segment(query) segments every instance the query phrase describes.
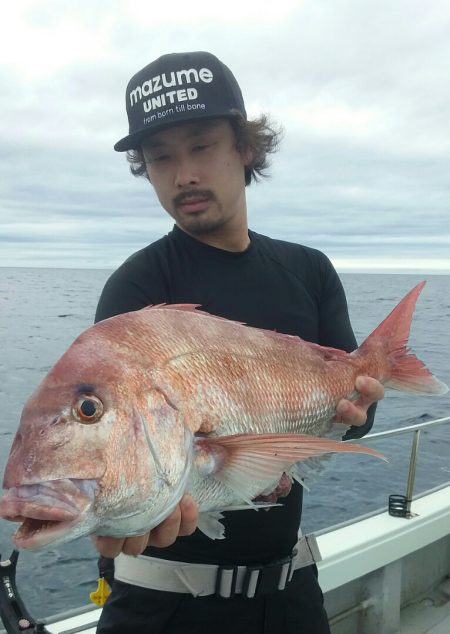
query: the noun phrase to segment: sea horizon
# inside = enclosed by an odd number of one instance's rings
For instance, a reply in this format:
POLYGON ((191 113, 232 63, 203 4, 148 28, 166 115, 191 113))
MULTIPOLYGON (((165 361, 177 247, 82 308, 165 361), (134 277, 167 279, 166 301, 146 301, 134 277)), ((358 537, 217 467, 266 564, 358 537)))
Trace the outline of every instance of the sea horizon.
MULTIPOLYGON (((361 268, 353 267, 349 268, 334 266, 339 274, 388 275, 427 275, 450 276, 450 269, 433 269, 413 268, 409 269, 401 268, 361 268)), ((16 264, 14 265, 4 265, 0 264, 0 269, 18 269, 41 270, 55 270, 82 271, 86 270, 99 271, 108 271, 113 272, 120 264, 112 266, 89 266, 35 265, 16 264)))

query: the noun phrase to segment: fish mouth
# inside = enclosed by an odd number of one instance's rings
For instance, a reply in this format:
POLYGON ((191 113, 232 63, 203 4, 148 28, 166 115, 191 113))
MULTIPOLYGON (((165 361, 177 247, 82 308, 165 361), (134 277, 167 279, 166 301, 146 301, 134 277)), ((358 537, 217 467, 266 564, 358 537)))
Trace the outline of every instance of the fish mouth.
POLYGON ((27 485, 22 485, 8 489, 0 502, 0 517, 7 520, 22 523, 12 537, 13 542, 18 548, 35 549, 50 544, 67 533, 84 519, 87 512, 92 506, 98 484, 96 480, 66 479, 27 485))

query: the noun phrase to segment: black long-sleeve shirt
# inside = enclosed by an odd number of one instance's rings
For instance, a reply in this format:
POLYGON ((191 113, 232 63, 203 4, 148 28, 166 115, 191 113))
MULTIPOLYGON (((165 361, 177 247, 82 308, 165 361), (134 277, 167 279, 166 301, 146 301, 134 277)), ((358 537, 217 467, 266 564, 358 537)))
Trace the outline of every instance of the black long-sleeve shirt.
MULTIPOLYGON (((300 245, 269 238, 250 231, 250 245, 244 252, 229 252, 199 242, 175 226, 171 233, 131 256, 107 281, 97 308, 96 321, 153 304, 168 303, 194 303, 210 313, 243 322, 251 326, 299 336, 303 339, 326 346, 352 351, 357 345, 349 320, 346 298, 339 277, 327 257, 320 251, 300 245)), ((145 553, 156 557, 203 563, 242 564, 261 563, 289 555, 296 541, 302 506, 302 488, 295 483, 290 494, 282 501, 282 506, 265 511, 227 512, 224 519, 226 539, 213 541, 197 530, 192 536, 178 538, 172 546, 164 549, 148 548, 145 553)), ((362 436, 371 428, 374 412, 372 408, 366 424, 360 428, 351 428, 349 436, 362 436)))

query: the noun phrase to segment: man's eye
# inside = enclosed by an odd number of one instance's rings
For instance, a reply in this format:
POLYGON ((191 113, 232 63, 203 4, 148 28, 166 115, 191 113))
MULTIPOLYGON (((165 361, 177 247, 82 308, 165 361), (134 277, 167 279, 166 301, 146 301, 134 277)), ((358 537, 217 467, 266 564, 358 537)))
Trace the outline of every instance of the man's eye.
POLYGON ((210 147, 210 144, 201 144, 194 146, 193 150, 196 151, 201 151, 206 149, 210 147))
POLYGON ((149 165, 151 164, 163 162, 169 159, 169 155, 157 155, 155 156, 146 156, 145 159, 145 163, 149 165))
POLYGON ((153 162, 162 162, 169 159, 170 158, 169 155, 159 155, 154 157, 150 160, 153 162))

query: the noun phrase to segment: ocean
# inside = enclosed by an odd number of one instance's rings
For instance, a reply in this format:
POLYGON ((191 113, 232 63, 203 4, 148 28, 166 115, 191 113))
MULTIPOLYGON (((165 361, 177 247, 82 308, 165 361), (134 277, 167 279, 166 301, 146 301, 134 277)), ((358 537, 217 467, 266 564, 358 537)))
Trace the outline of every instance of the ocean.
MULTIPOLYGON (((47 371, 81 331, 92 323, 98 296, 110 272, 103 270, 43 269, 29 268, 0 268, 0 473, 4 468, 23 405, 47 371)), ((366 337, 415 284, 425 278, 428 282, 419 299, 411 330, 410 347, 442 381, 450 385, 450 275, 342 274, 341 278, 346 290, 352 324, 359 343, 366 337)), ((388 458, 388 464, 367 456, 340 455, 333 458, 323 476, 312 484, 310 492, 306 492, 302 526, 304 532, 318 530, 386 506, 390 493, 405 493, 411 438, 404 436, 370 443, 388 458)), ((90 591, 96 589, 96 551, 87 537, 65 545, 38 553, 22 552, 19 559, 18 581, 25 603, 35 618, 88 604, 90 591)), ((380 431, 450 415, 450 396, 422 397, 389 391, 378 407, 374 431, 380 431)), ((450 425, 423 434, 417 469, 415 492, 421 492, 450 480, 450 425)), ((15 525, 0 519, 0 553, 6 558, 12 549, 10 537, 15 525)))

